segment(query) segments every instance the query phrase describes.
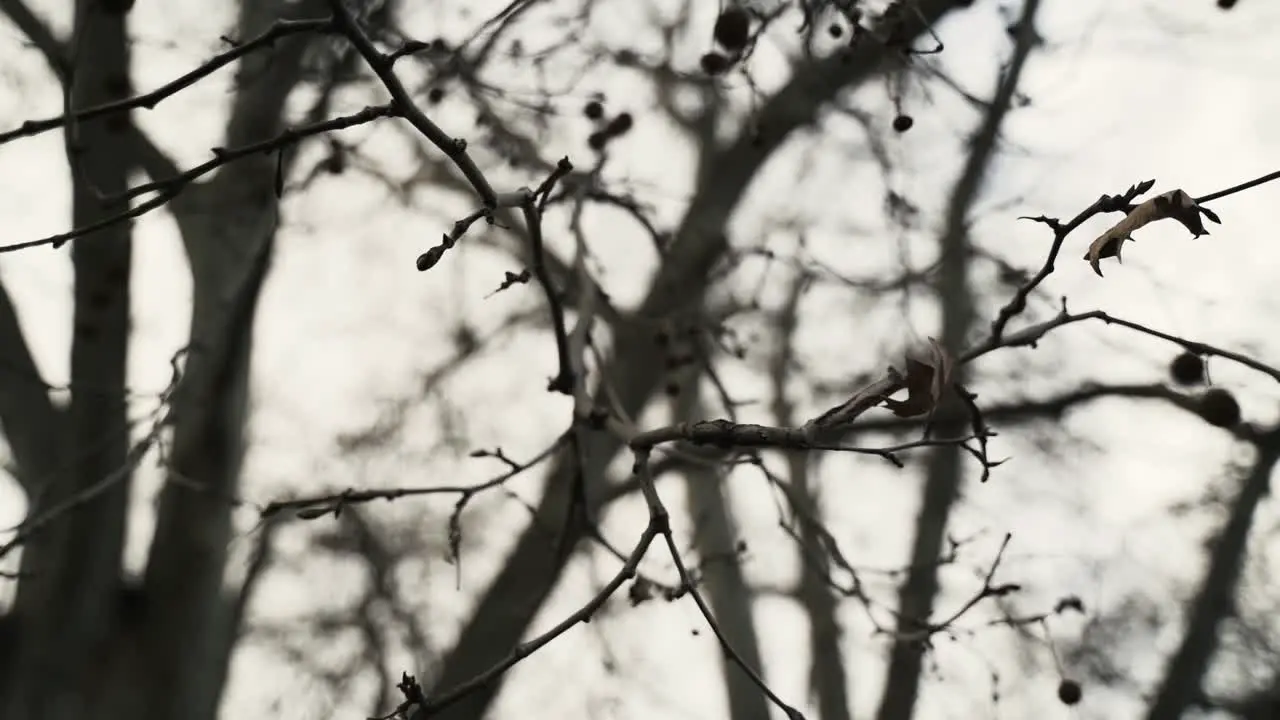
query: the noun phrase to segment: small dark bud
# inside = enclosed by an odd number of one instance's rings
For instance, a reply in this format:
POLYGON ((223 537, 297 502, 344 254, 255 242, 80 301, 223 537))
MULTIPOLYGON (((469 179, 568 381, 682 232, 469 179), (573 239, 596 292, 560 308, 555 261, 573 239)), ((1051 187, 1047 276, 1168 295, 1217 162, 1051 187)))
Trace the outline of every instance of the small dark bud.
POLYGON ((897 133, 903 133, 911 129, 914 124, 914 120, 911 116, 904 114, 900 114, 893 119, 892 126, 897 133))
POLYGON ((633 126, 633 119, 631 113, 623 112, 612 119, 607 126, 605 131, 612 137, 618 137, 628 132, 633 126))
POLYGON ((418 271, 424 271, 429 270, 439 262, 447 248, 444 244, 432 248, 418 257, 416 264, 418 271))

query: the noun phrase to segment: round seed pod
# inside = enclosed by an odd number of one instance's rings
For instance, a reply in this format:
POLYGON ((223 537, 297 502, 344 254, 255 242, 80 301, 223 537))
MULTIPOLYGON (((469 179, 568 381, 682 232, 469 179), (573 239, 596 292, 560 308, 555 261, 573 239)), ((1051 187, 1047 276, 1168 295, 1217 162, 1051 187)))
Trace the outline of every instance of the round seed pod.
POLYGON ((1082 688, 1079 682, 1069 679, 1062 679, 1058 688, 1058 698, 1064 705, 1073 706, 1080 702, 1082 698, 1082 688))
POLYGON ((1206 422, 1217 427, 1227 428, 1236 426, 1241 420, 1241 410, 1237 400, 1231 392, 1222 388, 1210 388, 1201 397, 1199 401, 1199 414, 1206 422))
POLYGON ((714 40, 723 48, 735 53, 741 51, 747 44, 750 33, 750 17, 746 10, 735 5, 725 9, 717 19, 714 29, 714 40))
POLYGON ((709 75, 718 75, 722 74, 728 70, 732 64, 730 59, 724 55, 716 52, 709 52, 700 57, 700 64, 702 71, 709 75))
POLYGON ((1195 353, 1183 352, 1174 358, 1170 365, 1169 370, 1172 379, 1180 385, 1194 385, 1202 383, 1205 378, 1205 364, 1203 358, 1195 353))

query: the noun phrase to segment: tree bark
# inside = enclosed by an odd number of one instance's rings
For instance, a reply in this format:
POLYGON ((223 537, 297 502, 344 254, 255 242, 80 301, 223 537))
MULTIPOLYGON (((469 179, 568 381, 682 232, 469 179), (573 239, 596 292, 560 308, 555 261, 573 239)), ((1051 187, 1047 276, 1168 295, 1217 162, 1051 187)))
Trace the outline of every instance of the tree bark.
MULTIPOLYGON (((131 223, 119 223, 71 242, 74 271, 74 320, 71 353, 71 393, 62 452, 57 460, 29 457, 34 469, 57 465, 55 474, 39 479, 40 489, 31 501, 31 517, 65 505, 116 472, 116 480, 87 501, 75 503, 61 518, 33 537, 24 549, 20 567, 23 573, 11 612, 19 632, 1 715, 11 720, 70 720, 85 717, 95 705, 99 665, 112 642, 131 474, 118 472, 125 464, 129 441, 125 387, 130 321, 131 223)), ((127 117, 84 122, 66 129, 66 148, 73 188, 73 223, 82 227, 127 209, 127 202, 103 200, 126 189, 131 160, 121 139, 128 129, 127 117)), ((78 108, 120 99, 130 95, 130 54, 124 16, 93 0, 78 0, 75 12, 74 71, 68 91, 69 107, 78 108)), ((54 443, 47 441, 40 451, 47 452, 54 443)))
MULTIPOLYGON (((145 634, 149 678, 145 703, 149 720, 214 720, 233 647, 222 634, 238 632, 226 623, 231 605, 222 588, 232 527, 230 498, 236 494, 245 450, 244 431, 248 414, 250 361, 257 304, 271 263, 280 206, 273 187, 277 158, 257 156, 221 168, 213 180, 178 198, 173 205, 192 272, 194 293, 189 350, 183 378, 172 400, 173 433, 170 478, 160 492, 156 529, 150 546, 144 589, 149 614, 145 634)), ((290 35, 266 53, 251 55, 241 62, 227 132, 227 144, 234 148, 273 137, 284 129, 285 100, 300 78, 302 57, 310 38, 290 35)), ((293 3, 243 1, 238 26, 241 37, 258 35, 277 19, 322 16, 320 2, 293 3)))

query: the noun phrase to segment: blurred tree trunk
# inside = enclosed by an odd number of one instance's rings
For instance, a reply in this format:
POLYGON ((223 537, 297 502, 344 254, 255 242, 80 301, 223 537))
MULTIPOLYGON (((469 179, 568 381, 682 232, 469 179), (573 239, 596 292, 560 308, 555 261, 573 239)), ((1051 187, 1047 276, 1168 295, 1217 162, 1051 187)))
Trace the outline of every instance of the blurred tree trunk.
MULTIPOLYGON (((809 686, 818 708, 818 717, 824 720, 851 720, 850 683, 841 648, 842 632, 837 615, 838 601, 825 576, 831 569, 829 554, 813 522, 802 520, 799 524, 800 551, 803 555, 798 598, 808 615, 810 648, 809 686)), ((786 391, 786 382, 794 368, 795 353, 794 338, 799 321, 799 307, 809 279, 800 275, 794 282, 779 318, 777 330, 778 345, 770 359, 770 377, 774 392, 772 410, 778 426, 795 428, 801 424, 786 391)), ((818 490, 811 476, 811 452, 786 452, 787 476, 797 507, 795 512, 813 521, 821 521, 821 506, 818 490)))
MULTIPOLYGON (((1022 17, 1014 33, 1016 41, 1012 61, 999 80, 989 108, 971 142, 967 161, 951 195, 940 245, 936 295, 942 313, 940 342, 951 354, 965 349, 975 322, 974 295, 969 276, 971 250, 968 233, 968 213, 980 193, 985 175, 995 154, 1000 129, 1009 110, 1027 57, 1037 41, 1033 24, 1040 0, 1025 0, 1022 17)), ((956 445, 945 445, 931 450, 926 467, 926 476, 906 578, 898 591, 898 632, 907 633, 918 631, 930 621, 939 587, 938 563, 950 514, 959 495, 966 454, 956 445)), ((922 665, 927 643, 904 638, 893 643, 889 653, 888 672, 877 716, 879 720, 905 720, 912 717, 918 697, 922 665)), ((965 433, 964 423, 940 423, 935 431, 942 437, 954 437, 965 433)), ((966 365, 956 366, 952 382, 963 387, 967 381, 966 365)))
MULTIPOLYGON (((601 375, 615 390, 623 413, 637 418, 661 385, 663 362, 653 334, 654 322, 701 308, 709 272, 729 248, 725 233, 731 216, 754 177, 792 132, 813 122, 820 109, 836 97, 883 73, 887 59, 896 52, 876 43, 865 43, 848 53, 801 64, 787 84, 757 109, 758 137, 749 131, 723 147, 702 147, 695 189, 668 253, 636 315, 643 320, 615 327, 613 350, 601 375)), ((521 535, 500 571, 482 596, 451 651, 444 657, 437 687, 444 691, 466 682, 503 658, 530 632, 531 623, 560 578, 569 554, 557 556, 555 544, 544 528, 564 528, 573 478, 578 475, 577 456, 562 452, 548 474, 547 486, 535 509, 536 516, 521 535)), ((589 504, 608 486, 604 470, 622 445, 611 433, 587 433, 583 451, 589 504)), ((499 678, 441 711, 441 720, 473 720, 484 716, 502 686, 499 678)), ((954 0, 920 0, 905 21, 905 37, 918 37, 956 6, 954 0)), ((587 527, 571 527, 565 541, 570 549, 587 535, 587 527)))
MULTIPOLYGON (((172 204, 194 279, 194 306, 183 376, 170 405, 170 479, 162 490, 142 587, 126 587, 121 571, 132 464, 124 375, 129 341, 130 223, 120 223, 73 241, 75 317, 71 356, 71 403, 59 412, 49 400, 8 297, 0 292, 0 322, 5 358, 30 372, 0 375, 0 418, 34 517, 76 499, 72 507, 31 537, 23 552, 15 604, 3 626, 13 641, 0 668, 0 716, 8 720, 79 720, 83 718, 214 719, 233 645, 232 600, 223 593, 223 576, 231 527, 229 496, 235 494, 243 454, 253 317, 270 261, 279 208, 273 189, 275 158, 254 158, 224 167, 208 182, 192 186, 172 204)), ((0 7, 32 41, 64 84, 70 79, 72 107, 82 108, 131 95, 127 3, 87 0, 77 2, 74 40, 62 44, 20 1, 8 0, 0 7)), ((68 133, 68 156, 74 188, 74 227, 80 227, 127 209, 128 201, 103 202, 101 198, 124 191, 129 173, 137 167, 158 181, 177 174, 176 165, 122 114, 76 124, 68 133)), ((273 137, 283 129, 285 100, 299 80, 305 36, 294 35, 242 60, 225 144, 235 147, 273 137)), ((320 3, 244 2, 238 24, 239 38, 260 34, 277 18, 317 16, 320 3)))
MULTIPOLYGON (((811 569, 805 569, 800 577, 799 598, 807 613, 810 627, 810 665, 808 682, 822 720, 851 720, 851 690, 841 645, 843 633, 837 617, 838 600, 822 575, 811 569)), ((810 475, 810 455, 797 452, 788 455, 788 481, 795 490, 803 511, 817 518, 821 516, 820 505, 810 475)), ((830 567, 824 548, 813 526, 805 524, 800 532, 804 551, 812 561, 830 567)))
MULTIPOLYGON (((921 506, 916 521, 916 530, 906 579, 899 589, 897 631, 909 633, 922 629, 930 619, 938 590, 937 569, 947 523, 957 497, 962 476, 964 456, 955 446, 942 446, 933 450, 929 456, 921 506)), ((891 645, 887 677, 877 717, 881 720, 903 720, 912 717, 919 692, 921 667, 927 646, 922 640, 897 640, 891 645)), ((946 329, 959 327, 956 309, 949 308, 944 314, 944 341, 955 336, 946 329)), ((936 431, 940 435, 952 436, 963 432, 963 425, 939 425, 936 431)), ((957 310, 969 313, 971 306, 957 310)), ((945 268, 940 271, 945 274, 951 272, 945 268)))
POLYGON ((1242 568, 1247 554, 1249 536, 1258 507, 1269 492, 1271 477, 1280 458, 1280 438, 1273 432, 1259 448, 1258 456, 1234 503, 1227 523, 1218 537, 1210 554, 1208 567, 1199 592, 1192 603, 1186 621, 1186 629, 1180 645, 1167 662, 1165 673, 1147 716, 1151 720, 1179 718, 1202 699, 1204 677, 1218 647, 1218 632, 1222 622, 1232 616, 1242 568))
MULTIPOLYGON (((130 324, 131 223, 119 223, 70 244, 74 274, 74 320, 71 351, 71 398, 65 416, 63 448, 28 448, 19 455, 32 459, 33 468, 57 468, 55 474, 39 476, 19 470, 31 482, 33 517, 67 504, 114 474, 119 477, 90 501, 72 508, 25 546, 12 614, 19 630, 2 714, 6 719, 87 717, 97 700, 91 691, 100 670, 101 657, 112 639, 131 477, 120 473, 130 445, 124 388, 130 324), (57 458, 34 459, 35 453, 55 450, 57 458)), ((74 227, 87 225, 127 209, 128 201, 102 199, 125 191, 132 160, 123 139, 128 127, 127 118, 81 123, 68 129, 65 142, 72 183, 74 227)), ((123 14, 108 12, 101 3, 79 0, 76 5, 73 53, 92 62, 71 61, 76 69, 68 92, 70 107, 79 108, 121 99, 131 95, 129 46, 123 14)), ((22 425, 22 418, 14 418, 5 428, 22 425)))
MULTIPOLYGON (((808 615, 810 648, 809 687, 818 708, 818 717, 824 720, 851 720, 850 683, 841 648, 842 632, 837 616, 838 600, 824 576, 831 568, 828 552, 813 523, 802 520, 799 524, 800 551, 803 557, 798 593, 800 602, 808 615)), ((794 427, 802 425, 786 392, 786 382, 794 368, 795 353, 794 338, 799 322, 799 307, 809 280, 801 275, 794 282, 777 324, 777 347, 770 358, 770 377, 774 392, 772 410, 778 426, 794 427)), ((811 473, 811 452, 790 452, 785 454, 787 466, 787 479, 798 507, 794 511, 814 521, 821 521, 821 503, 811 473)))
MULTIPOLYGON (((735 552, 738 534, 721 468, 711 464, 691 463, 684 472, 687 489, 693 546, 700 560, 700 588, 728 641, 746 664, 763 677, 764 669, 759 638, 755 628, 753 608, 755 595, 747 585, 739 558, 735 552)), ((754 681, 723 653, 719 653, 721 672, 724 679, 730 717, 736 720, 769 720, 769 701, 754 681)), ((700 397, 700 381, 702 374, 699 368, 689 370, 680 386, 680 394, 674 404, 676 422, 691 422, 706 418, 706 411, 700 397)), ((700 358, 708 350, 704 348, 699 353, 700 358)))

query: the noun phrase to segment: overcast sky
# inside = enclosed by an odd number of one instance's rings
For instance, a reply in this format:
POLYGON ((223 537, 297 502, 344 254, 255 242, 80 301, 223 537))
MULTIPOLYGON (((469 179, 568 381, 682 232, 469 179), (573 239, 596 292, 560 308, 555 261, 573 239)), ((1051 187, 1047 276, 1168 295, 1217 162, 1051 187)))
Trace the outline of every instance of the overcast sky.
MULTIPOLYGON (((542 392, 556 357, 547 336, 519 335, 448 385, 448 411, 413 414, 405 445, 393 457, 340 459, 334 437, 371 423, 387 399, 415 392, 417 378, 448 355, 451 328, 463 317, 483 331, 540 300, 533 284, 488 297, 513 263, 495 252, 454 253, 432 273, 417 273, 412 260, 470 207, 465 197, 427 191, 402 207, 378 184, 353 174, 319 182, 287 201, 280 250, 259 314, 251 449, 243 496, 262 503, 290 490, 479 481, 496 468, 441 449, 452 433, 468 448, 500 446, 514 458, 531 457, 564 427, 569 406, 542 392)), ((1037 25, 1047 44, 1030 59, 1022 87, 1032 102, 1012 115, 972 227, 977 242, 1018 265, 1039 266, 1051 233, 1018 215, 1067 216, 1142 179, 1199 196, 1275 170, 1280 158, 1280 4, 1250 0, 1225 13, 1210 0, 1046 0, 1037 25)), ((1219 514, 1170 515, 1172 505, 1199 500, 1208 486, 1234 487, 1228 465, 1248 458, 1225 434, 1167 408, 1114 400, 1068 416, 1061 429, 1079 440, 1046 457, 1029 435, 1007 433, 992 452, 1014 458, 989 484, 969 487, 950 529, 956 537, 977 536, 961 566, 947 571, 943 609, 974 592, 1005 531, 1014 535, 999 577, 1028 587, 1015 606, 1041 612, 1063 595, 1078 594, 1091 610, 1112 611, 1137 587, 1152 597, 1183 597, 1199 576, 1202 541, 1217 528, 1219 514)), ((1096 309, 1273 362, 1280 356, 1274 211, 1280 201, 1279 182, 1215 202, 1222 224, 1194 241, 1179 227, 1152 226, 1099 279, 1079 257, 1108 221, 1098 218, 1074 234, 1044 292, 1068 297, 1072 310, 1096 309)), ((629 608, 619 601, 599 623, 577 628, 515 671, 499 706, 500 717, 524 716, 529 703, 559 717, 724 717, 714 642, 690 602, 629 608)), ((815 253, 850 272, 898 259, 882 214, 883 178, 869 163, 853 124, 836 118, 789 146, 758 180, 733 225, 733 241, 762 242, 769 218, 809 217, 815 253)), ((1029 661, 1013 652, 1008 632, 986 630, 938 649, 918 718, 1127 717, 1140 705, 1133 692, 1092 689, 1074 713, 1056 703, 1053 659, 1042 646, 1029 661), (990 709, 991 671, 1004 677, 998 711, 990 709)), ((637 116, 637 127, 614 151, 605 177, 629 184, 668 224, 677 219, 690 185, 688 144, 650 110, 653 97, 634 76, 592 68, 551 102, 563 114, 542 154, 590 165, 580 107, 596 91, 637 116)), ((1112 328, 1082 325, 1062 330, 1035 351, 1010 351, 977 364, 978 391, 992 397, 1044 394, 1079 381, 1152 382, 1161 380, 1174 347, 1112 328), (1012 369, 1030 380, 1014 388, 998 379, 1012 369)), ((902 471, 844 455, 821 464, 832 530, 854 564, 886 568, 904 564, 920 487, 918 466, 902 471)), ((794 580, 796 567, 760 478, 734 475, 729 484, 748 540, 747 576, 763 588, 757 614, 771 687, 806 712, 804 618, 798 606, 770 591, 794 580)), ((129 363, 139 416, 169 380, 169 357, 185 343, 190 287, 173 223, 158 212, 139 222, 135 249, 135 341, 129 363)), ((405 578, 438 644, 445 648, 527 512, 496 497, 475 512, 460 591, 437 551, 449 503, 403 501, 375 512, 413 523, 436 549, 405 578), (445 573, 427 583, 421 568, 445 573)), ((917 125, 889 143, 893 182, 926 210, 912 246, 926 249, 960 162, 959 143, 979 116, 936 81, 909 84, 904 106, 917 125)), ((831 313, 807 321, 801 346, 824 374, 867 371, 892 360, 885 349, 936 333, 930 308, 872 308, 832 299, 831 313)), ((60 134, 0 145, 0 208, 6 244, 67 230, 70 193, 60 134)), ((71 276, 68 252, 43 249, 0 256, 0 276, 15 300, 45 379, 67 382, 71 276)), ((140 3, 133 13, 138 90, 148 90, 211 56, 234 16, 229 2, 140 3)), ((277 700, 287 717, 360 717, 368 694, 335 709, 266 645, 251 645, 237 658, 224 716, 258 718, 277 700)), ((939 27, 942 66, 965 90, 988 97, 1009 43, 994 1, 978 0, 974 9, 939 27)), ((203 160, 217 138, 232 77, 224 72, 138 118, 184 165, 203 160)), ((8 25, 0 25, 0 110, 3 126, 59 113, 62 98, 41 61, 8 25)), ((610 214, 587 217, 603 283, 622 304, 643 293, 654 258, 642 235, 610 214)), ((353 569, 317 560, 281 570, 261 596, 260 617, 289 618, 340 599, 320 596, 359 582, 353 569)), ((843 615, 856 713, 865 717, 878 701, 885 641, 871 636, 860 608, 850 602, 843 615)), ((1237 393, 1247 420, 1274 422, 1280 391, 1221 361, 1211 366, 1215 381, 1237 393)), ((578 605, 616 565, 602 556, 574 566, 537 626, 544 628, 578 605)), ((1140 688, 1159 677, 1159 657, 1176 639, 1176 614, 1129 649, 1124 665, 1140 688)), ((397 177, 407 175, 404 134, 384 125, 349 131, 397 177)), ((588 36, 618 48, 645 16, 626 2, 606 2, 588 36)), ((763 42, 750 69, 766 90, 786 82, 782 54, 794 41, 763 42)), ((407 30, 425 39, 475 26, 471 20, 427 10, 409 16, 407 30)), ((144 472, 130 552, 135 567, 146 544, 156 472, 144 472)), ((607 526, 622 547, 643 524, 642 506, 628 505, 607 526)), ((744 366, 725 369, 740 397, 766 397, 761 377, 744 366)), ((894 115, 877 83, 851 101, 887 125, 894 115)), ((24 515, 15 490, 0 483, 0 524, 13 525, 24 515)), ((437 111, 446 130, 466 136, 470 117, 448 101, 437 111)), ((687 41, 675 61, 692 69, 704 47, 687 41)), ((68 3, 36 2, 63 29, 68 3)), ((1257 532, 1274 532, 1275 506, 1265 503, 1257 532)), ((1081 625, 1053 625, 1061 643, 1077 638, 1081 625)), ((304 533, 284 534, 285 547, 302 557, 304 533)), ((536 476, 511 485, 517 495, 535 497, 536 476)), ((367 104, 372 96, 352 93, 347 110, 367 104)), ((561 225, 554 247, 571 249, 561 225)), ((253 513, 237 518, 249 532, 253 513)))

